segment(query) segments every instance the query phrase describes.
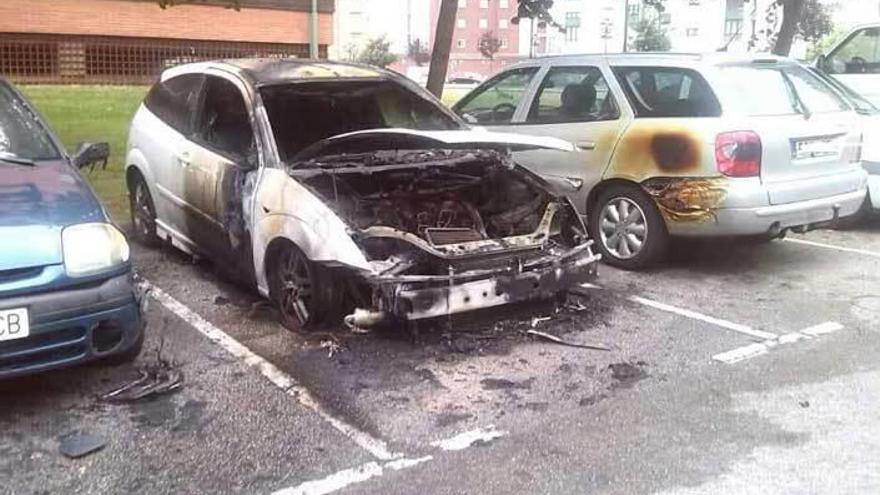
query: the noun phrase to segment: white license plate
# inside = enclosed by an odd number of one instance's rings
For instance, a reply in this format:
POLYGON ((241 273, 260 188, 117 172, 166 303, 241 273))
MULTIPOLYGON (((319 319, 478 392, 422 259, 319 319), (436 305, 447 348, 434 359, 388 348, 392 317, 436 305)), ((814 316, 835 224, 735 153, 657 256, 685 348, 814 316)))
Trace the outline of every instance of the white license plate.
POLYGON ((836 138, 815 139, 798 141, 793 142, 792 158, 797 159, 826 158, 839 157, 841 149, 840 139, 836 138))
POLYGON ((24 338, 29 335, 29 319, 27 309, 21 308, 22 309, 0 310, 0 342, 4 341, 13 340, 24 338))

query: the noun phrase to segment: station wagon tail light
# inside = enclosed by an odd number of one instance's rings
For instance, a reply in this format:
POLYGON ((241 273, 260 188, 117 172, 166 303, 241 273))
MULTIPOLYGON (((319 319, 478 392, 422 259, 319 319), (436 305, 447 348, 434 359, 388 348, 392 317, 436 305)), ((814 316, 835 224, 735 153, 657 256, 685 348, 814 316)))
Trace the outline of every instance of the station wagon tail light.
POLYGON ((755 177, 760 176, 762 149, 760 137, 753 131, 736 131, 717 134, 715 145, 715 154, 717 170, 722 174, 729 177, 755 177))

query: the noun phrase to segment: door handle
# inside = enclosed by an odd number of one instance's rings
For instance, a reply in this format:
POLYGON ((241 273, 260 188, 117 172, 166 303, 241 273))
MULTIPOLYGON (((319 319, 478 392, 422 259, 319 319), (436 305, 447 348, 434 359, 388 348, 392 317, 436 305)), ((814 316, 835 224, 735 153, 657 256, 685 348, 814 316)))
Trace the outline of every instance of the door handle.
POLYGON ((178 162, 181 167, 188 167, 191 163, 191 155, 190 153, 185 151, 178 154, 177 157, 178 162))
POLYGON ((589 150, 594 150, 596 147, 596 143, 591 141, 579 141, 575 143, 575 144, 578 149, 582 151, 589 150))

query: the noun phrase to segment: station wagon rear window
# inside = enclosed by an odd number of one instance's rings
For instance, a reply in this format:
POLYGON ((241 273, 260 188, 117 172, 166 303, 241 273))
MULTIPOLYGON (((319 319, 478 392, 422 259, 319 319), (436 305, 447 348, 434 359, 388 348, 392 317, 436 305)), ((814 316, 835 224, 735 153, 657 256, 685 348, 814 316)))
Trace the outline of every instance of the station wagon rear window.
POLYGON ((719 81, 732 105, 747 115, 756 116, 822 113, 851 110, 849 105, 827 84, 803 67, 790 64, 781 65, 767 64, 733 65, 720 67, 722 76, 719 81))
POLYGON ((633 67, 619 66, 612 69, 634 111, 636 118, 685 117, 717 117, 721 115, 721 107, 715 95, 703 77, 694 70, 674 67, 653 67, 643 66, 633 67))

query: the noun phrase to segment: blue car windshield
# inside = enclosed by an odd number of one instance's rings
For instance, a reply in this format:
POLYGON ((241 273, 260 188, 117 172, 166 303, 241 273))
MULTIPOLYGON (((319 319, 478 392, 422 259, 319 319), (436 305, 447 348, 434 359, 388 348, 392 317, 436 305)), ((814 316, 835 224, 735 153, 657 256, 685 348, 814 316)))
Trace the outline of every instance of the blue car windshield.
POLYGON ((3 166, 3 160, 28 160, 32 161, 51 160, 58 160, 61 156, 47 130, 37 119, 19 96, 10 89, 6 84, 0 83, 0 166, 3 166))

